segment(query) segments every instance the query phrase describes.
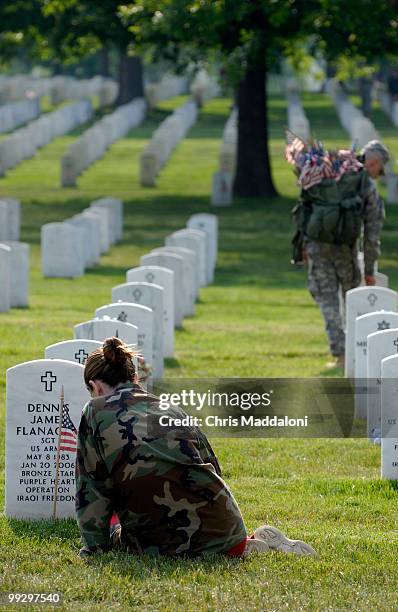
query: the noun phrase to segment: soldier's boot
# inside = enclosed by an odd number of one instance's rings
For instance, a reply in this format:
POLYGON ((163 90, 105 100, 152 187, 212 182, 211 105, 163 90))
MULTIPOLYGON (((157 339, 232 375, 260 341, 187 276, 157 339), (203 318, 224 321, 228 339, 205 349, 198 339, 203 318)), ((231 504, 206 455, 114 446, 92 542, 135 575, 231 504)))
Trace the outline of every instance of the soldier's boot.
POLYGON ((275 527, 267 525, 263 525, 255 530, 254 534, 254 538, 267 544, 270 550, 286 553, 290 553, 298 555, 313 556, 317 556, 316 552, 312 547, 312 546, 305 542, 300 540, 293 540, 286 537, 280 530, 275 527))

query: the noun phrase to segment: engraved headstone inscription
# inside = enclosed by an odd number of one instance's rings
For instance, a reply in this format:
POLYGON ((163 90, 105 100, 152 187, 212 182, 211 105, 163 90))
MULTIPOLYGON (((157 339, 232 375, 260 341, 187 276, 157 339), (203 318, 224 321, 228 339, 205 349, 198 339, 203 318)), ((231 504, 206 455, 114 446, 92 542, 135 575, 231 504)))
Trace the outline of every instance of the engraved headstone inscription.
POLYGON ((67 445, 61 446, 57 498, 57 518, 75 517, 74 497, 75 493, 75 460, 77 433, 81 412, 85 404, 90 398, 84 384, 83 374, 84 368, 81 364, 55 359, 43 359, 20 364, 7 370, 6 381, 6 461, 5 512, 8 517, 27 519, 51 519, 53 509, 56 462, 59 434, 62 387, 64 391, 63 402, 63 415, 69 417, 69 426, 65 433, 69 441, 67 445))

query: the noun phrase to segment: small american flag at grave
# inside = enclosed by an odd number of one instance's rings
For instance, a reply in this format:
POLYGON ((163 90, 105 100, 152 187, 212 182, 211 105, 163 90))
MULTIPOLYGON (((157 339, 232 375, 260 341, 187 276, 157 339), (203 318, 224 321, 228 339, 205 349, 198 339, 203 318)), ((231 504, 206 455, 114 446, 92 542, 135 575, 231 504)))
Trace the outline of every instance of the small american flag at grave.
POLYGON ((62 417, 60 437, 60 451, 76 452, 77 444, 77 431, 70 417, 69 412, 67 405, 63 405, 62 410, 62 417))

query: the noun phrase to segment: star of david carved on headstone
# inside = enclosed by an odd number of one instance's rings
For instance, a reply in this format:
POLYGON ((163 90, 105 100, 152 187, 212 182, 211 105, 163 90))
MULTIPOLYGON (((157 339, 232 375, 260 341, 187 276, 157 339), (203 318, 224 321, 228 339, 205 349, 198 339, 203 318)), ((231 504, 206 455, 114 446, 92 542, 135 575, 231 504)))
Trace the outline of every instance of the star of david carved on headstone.
POLYGON ((41 381, 45 386, 45 391, 47 392, 51 392, 53 388, 54 383, 57 381, 57 377, 50 371, 46 371, 44 375, 41 376, 41 381))
POLYGON ((127 314, 123 311, 118 315, 117 320, 118 320, 122 322, 126 322, 127 320, 127 314))
POLYGON ((372 293, 370 294, 369 294, 367 298, 369 302, 370 306, 372 306, 373 307, 378 299, 378 296, 376 294, 372 293))
POLYGON ((142 292, 139 288, 135 288, 132 294, 134 298, 138 301, 139 301, 142 296, 142 292))
POLYGON ((88 356, 88 353, 82 348, 76 353, 75 354, 75 358, 80 364, 84 364, 88 356))
POLYGON ((382 322, 378 323, 378 331, 389 329, 390 329, 391 326, 392 325, 384 320, 382 322))
POLYGON ((153 283, 155 276, 152 272, 148 272, 145 277, 146 279, 149 283, 153 283))

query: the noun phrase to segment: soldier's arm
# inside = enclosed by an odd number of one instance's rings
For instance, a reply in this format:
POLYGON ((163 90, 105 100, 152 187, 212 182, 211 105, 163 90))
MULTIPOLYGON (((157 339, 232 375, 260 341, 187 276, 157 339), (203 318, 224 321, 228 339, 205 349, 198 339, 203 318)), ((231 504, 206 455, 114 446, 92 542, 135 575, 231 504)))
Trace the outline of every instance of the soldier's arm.
POLYGON ((380 254, 380 233, 384 217, 384 204, 375 187, 372 185, 368 191, 365 199, 364 214, 364 241, 363 246, 364 254, 365 276, 373 276, 375 271, 375 264, 380 254))
POLYGON ((91 415, 90 404, 84 410, 79 429, 78 438, 76 464, 76 506, 77 520, 84 547, 80 552, 81 556, 88 554, 109 549, 109 526, 113 510, 111 501, 109 476, 105 462, 102 455, 98 439, 99 435, 99 427, 91 415))

